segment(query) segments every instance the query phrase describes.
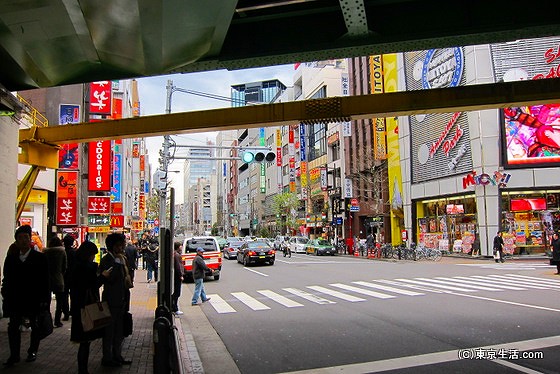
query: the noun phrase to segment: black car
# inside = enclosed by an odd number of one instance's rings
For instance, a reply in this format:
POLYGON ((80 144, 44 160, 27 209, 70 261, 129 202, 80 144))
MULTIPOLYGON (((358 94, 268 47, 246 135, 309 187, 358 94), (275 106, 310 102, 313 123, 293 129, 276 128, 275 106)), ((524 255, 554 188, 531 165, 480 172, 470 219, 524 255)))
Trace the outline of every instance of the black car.
POLYGON ((237 257, 237 263, 243 263, 246 267, 250 264, 257 263, 267 263, 273 266, 275 259, 275 251, 267 242, 263 241, 253 241, 245 243, 238 248, 237 257))

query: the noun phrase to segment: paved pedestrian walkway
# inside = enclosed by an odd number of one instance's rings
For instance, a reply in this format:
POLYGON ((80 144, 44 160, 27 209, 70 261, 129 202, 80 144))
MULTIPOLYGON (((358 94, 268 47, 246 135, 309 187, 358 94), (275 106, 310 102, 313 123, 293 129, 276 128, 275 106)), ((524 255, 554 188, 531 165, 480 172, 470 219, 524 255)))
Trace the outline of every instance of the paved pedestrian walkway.
MULTIPOLYGON (((123 357, 132 361, 131 365, 114 368, 101 367, 102 349, 101 339, 96 340, 91 344, 89 364, 89 373, 153 373, 153 332, 154 314, 157 304, 157 283, 146 283, 146 271, 138 270, 135 276, 135 286, 131 291, 131 312, 133 316, 133 334, 124 340, 123 349, 123 357)), ((70 341, 70 331, 71 321, 65 322, 63 327, 54 329, 54 333, 41 341, 36 361, 31 363, 25 362, 26 352, 29 345, 29 332, 22 332, 22 340, 21 349, 22 361, 10 368, 4 368, 1 363, 5 362, 9 355, 7 330, 8 318, 1 318, 0 323, 0 372, 13 373, 37 373, 46 374, 77 373, 77 357, 78 345, 70 341)), ((186 319, 175 318, 175 324, 177 328, 180 341, 179 350, 183 365, 184 373, 203 373, 202 366, 186 319)), ((190 300, 190 294, 187 287, 183 287, 183 298, 190 300)), ((54 299, 51 308, 53 315, 55 304, 54 299)))

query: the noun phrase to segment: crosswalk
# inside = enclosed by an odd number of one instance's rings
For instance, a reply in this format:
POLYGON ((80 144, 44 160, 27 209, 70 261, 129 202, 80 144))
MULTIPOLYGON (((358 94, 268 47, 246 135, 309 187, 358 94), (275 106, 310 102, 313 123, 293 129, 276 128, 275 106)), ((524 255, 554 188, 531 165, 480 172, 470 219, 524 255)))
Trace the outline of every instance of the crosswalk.
POLYGON ((457 292, 464 293, 512 291, 537 290, 547 290, 560 291, 560 279, 554 279, 515 274, 503 274, 498 274, 463 276, 441 276, 429 278, 423 277, 367 280, 368 281, 354 281, 347 283, 331 283, 327 285, 310 285, 298 288, 289 287, 278 290, 270 290, 266 289, 241 292, 232 292, 226 295, 212 294, 207 295, 212 299, 208 302, 218 314, 235 313, 248 310, 257 311, 266 311, 277 307, 294 308, 299 308, 314 304, 323 305, 329 305, 344 302, 353 303, 392 299, 399 297, 419 297, 429 294, 453 293, 457 292))
POLYGON ((487 269, 499 270, 503 271, 524 270, 549 269, 556 268, 556 266, 552 266, 547 262, 544 261, 539 263, 526 261, 514 262, 505 260, 507 261, 504 263, 486 262, 486 261, 479 263, 466 263, 456 264, 457 266, 468 267, 473 267, 487 269))

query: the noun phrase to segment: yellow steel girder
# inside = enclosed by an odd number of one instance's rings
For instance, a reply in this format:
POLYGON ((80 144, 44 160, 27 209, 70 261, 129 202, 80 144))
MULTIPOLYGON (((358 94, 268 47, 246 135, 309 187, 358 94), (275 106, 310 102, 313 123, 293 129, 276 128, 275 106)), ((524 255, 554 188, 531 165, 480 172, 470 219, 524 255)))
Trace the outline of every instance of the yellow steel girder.
POLYGON ((330 122, 372 118, 461 111, 468 111, 556 102, 560 102, 560 78, 530 81, 510 82, 425 90, 397 92, 371 95, 337 97, 321 99, 189 112, 113 120, 101 122, 63 125, 19 130, 20 143, 36 141, 43 143, 55 144, 137 137, 146 137, 169 134, 189 133, 269 126, 275 126, 301 122, 330 122))
POLYGON ((20 218, 26 203, 27 203, 28 199, 38 175, 42 168, 36 165, 32 165, 22 180, 18 183, 17 192, 17 200, 16 223, 20 218))

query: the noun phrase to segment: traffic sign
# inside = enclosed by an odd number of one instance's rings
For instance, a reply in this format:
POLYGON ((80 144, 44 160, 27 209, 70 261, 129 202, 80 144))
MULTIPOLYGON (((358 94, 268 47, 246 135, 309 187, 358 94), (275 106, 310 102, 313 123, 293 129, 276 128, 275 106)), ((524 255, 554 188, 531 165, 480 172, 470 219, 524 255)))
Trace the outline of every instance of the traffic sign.
POLYGON ((354 206, 358 206, 359 202, 358 203, 358 199, 354 198, 353 197, 350 201, 351 205, 354 206))
POLYGON ((154 219, 154 224, 155 226, 159 226, 159 219, 154 219))
POLYGON ((360 207, 357 205, 353 205, 351 206, 350 207, 350 212, 358 212, 360 211, 360 207))

